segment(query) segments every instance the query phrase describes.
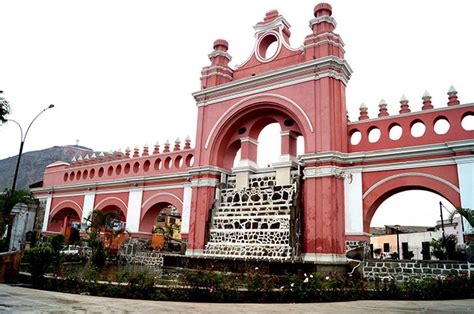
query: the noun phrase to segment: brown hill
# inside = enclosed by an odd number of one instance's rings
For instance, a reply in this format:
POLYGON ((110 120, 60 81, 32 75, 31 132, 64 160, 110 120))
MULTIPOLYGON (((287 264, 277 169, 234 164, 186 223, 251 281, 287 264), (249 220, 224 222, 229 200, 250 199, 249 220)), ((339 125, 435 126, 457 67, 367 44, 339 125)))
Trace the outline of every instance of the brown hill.
MULTIPOLYGON (((73 156, 91 154, 94 152, 92 149, 80 146, 69 146, 56 146, 42 150, 27 152, 23 153, 17 180, 16 189, 28 189, 29 185, 43 180, 43 173, 46 166, 56 161, 64 161, 69 162, 73 156)), ((0 191, 2 191, 6 188, 11 188, 17 160, 17 156, 13 156, 0 161, 0 191)))

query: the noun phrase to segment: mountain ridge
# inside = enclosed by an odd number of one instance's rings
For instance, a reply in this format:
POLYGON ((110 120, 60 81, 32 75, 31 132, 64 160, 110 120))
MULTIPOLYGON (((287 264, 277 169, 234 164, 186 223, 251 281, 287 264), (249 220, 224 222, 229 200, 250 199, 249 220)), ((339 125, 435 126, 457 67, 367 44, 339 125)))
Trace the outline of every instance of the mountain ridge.
MULTIPOLYGON (((95 153, 95 151, 87 147, 74 145, 66 145, 64 146, 55 146, 41 150, 32 151, 23 153, 22 156, 17 180, 16 189, 29 189, 29 185, 43 180, 43 174, 47 165, 57 161, 63 161, 68 162, 75 156, 95 153)), ((18 155, 0 160, 0 191, 11 187, 16 166, 18 155)))

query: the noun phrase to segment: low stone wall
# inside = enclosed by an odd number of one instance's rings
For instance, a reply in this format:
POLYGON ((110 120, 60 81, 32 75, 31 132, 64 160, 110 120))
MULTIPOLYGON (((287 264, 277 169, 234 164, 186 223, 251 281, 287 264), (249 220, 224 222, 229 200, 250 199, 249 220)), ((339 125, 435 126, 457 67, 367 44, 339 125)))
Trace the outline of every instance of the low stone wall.
POLYGON ((363 274, 370 280, 375 280, 375 278, 384 279, 393 279, 397 281, 407 281, 414 278, 420 279, 429 278, 442 278, 452 274, 463 274, 469 276, 474 274, 474 263, 451 261, 434 261, 412 260, 365 260, 363 263, 363 274))
POLYGON ((163 259, 162 254, 149 250, 149 240, 138 239, 132 238, 127 238, 120 249, 118 253, 118 257, 123 260, 124 260, 129 264, 134 264, 150 266, 163 267, 163 259))
POLYGON ((162 267, 163 265, 163 258, 162 254, 155 252, 137 252, 136 254, 127 258, 127 262, 131 264, 150 266, 162 267))

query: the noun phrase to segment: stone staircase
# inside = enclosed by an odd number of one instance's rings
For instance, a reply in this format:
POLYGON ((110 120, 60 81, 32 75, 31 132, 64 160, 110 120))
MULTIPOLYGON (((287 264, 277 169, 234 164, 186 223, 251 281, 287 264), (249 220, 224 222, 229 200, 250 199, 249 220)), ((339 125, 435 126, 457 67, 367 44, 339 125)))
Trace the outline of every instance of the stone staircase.
POLYGON ((297 191, 297 186, 295 176, 293 176, 293 184, 284 186, 277 186, 274 173, 250 175, 249 187, 242 189, 232 187, 221 191, 219 205, 213 210, 208 242, 204 251, 204 255, 218 257, 256 259, 287 260, 291 259, 293 251, 291 242, 292 222, 292 210, 294 213, 294 203, 297 191))

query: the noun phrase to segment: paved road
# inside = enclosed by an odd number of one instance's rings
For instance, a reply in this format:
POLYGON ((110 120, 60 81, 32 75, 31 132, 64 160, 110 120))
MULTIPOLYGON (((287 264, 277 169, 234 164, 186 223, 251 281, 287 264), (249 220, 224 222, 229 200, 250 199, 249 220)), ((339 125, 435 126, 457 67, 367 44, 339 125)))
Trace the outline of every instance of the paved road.
POLYGON ((151 312, 160 313, 164 312, 185 313, 200 313, 204 312, 225 313, 240 313, 244 312, 255 313, 281 312, 302 313, 314 312, 323 313, 364 313, 371 312, 396 313, 417 313, 421 312, 434 313, 474 313, 474 299, 447 301, 364 301, 329 303, 291 304, 224 304, 202 303, 167 302, 106 298, 45 291, 0 284, 0 312, 114 312, 151 312))

